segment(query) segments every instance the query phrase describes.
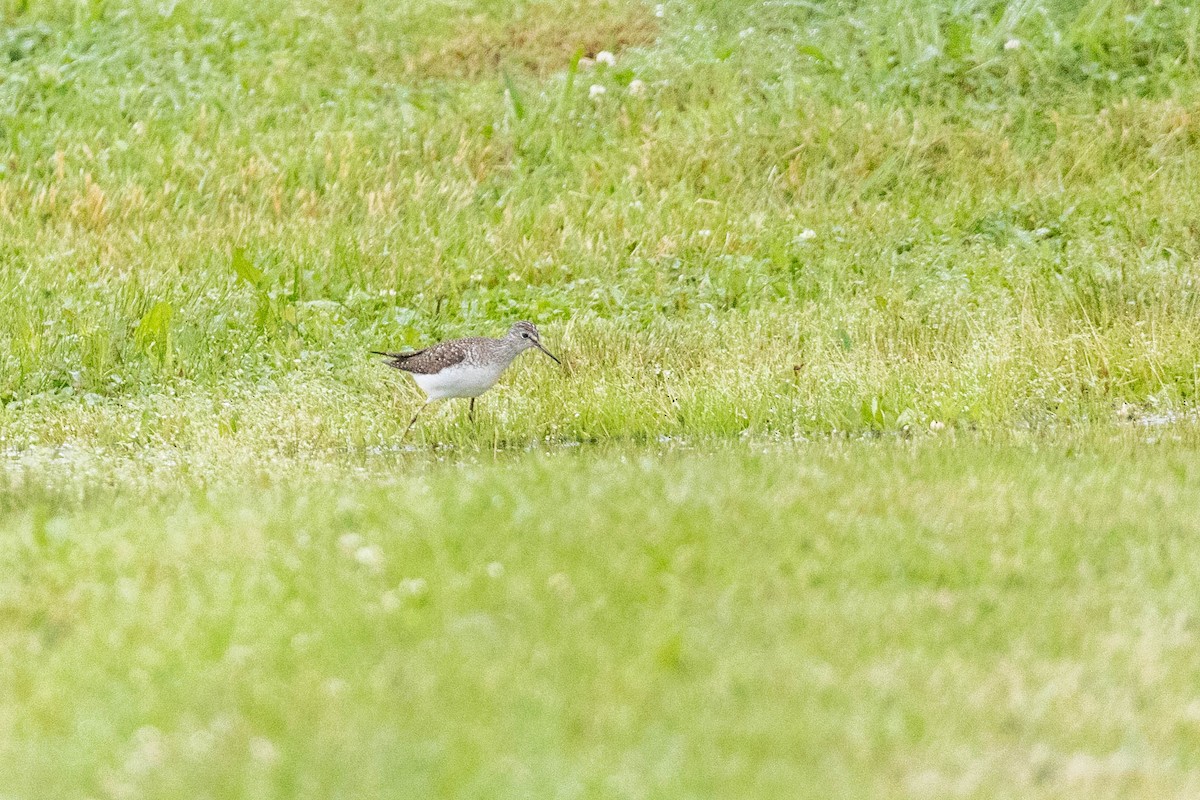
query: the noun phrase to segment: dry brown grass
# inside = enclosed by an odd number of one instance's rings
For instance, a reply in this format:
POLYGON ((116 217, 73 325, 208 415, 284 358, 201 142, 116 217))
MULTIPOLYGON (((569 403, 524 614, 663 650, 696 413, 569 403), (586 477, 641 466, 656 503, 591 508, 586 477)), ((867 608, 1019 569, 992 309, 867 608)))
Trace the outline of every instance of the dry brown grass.
POLYGON ((410 68, 415 72, 432 77, 471 78, 504 68, 525 70, 540 75, 566 68, 575 53, 582 50, 584 56, 591 57, 604 50, 616 53, 622 49, 653 44, 658 34, 658 21, 646 5, 638 2, 537 2, 523 7, 508 20, 484 14, 465 16, 454 26, 459 32, 447 41, 438 41, 435 48, 423 49, 414 56, 410 68))

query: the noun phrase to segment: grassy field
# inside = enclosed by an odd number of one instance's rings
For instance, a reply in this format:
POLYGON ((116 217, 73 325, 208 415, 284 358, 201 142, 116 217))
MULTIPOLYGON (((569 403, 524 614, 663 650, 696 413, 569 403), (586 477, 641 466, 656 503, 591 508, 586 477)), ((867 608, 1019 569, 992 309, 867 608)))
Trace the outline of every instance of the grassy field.
MULTIPOLYGON (((1200 634, 1194 601, 1200 585, 1200 472, 1193 435, 1152 447, 1127 437, 1052 447, 869 443, 707 448, 625 447, 526 453, 438 465, 371 458, 350 473, 344 464, 285 463, 195 492, 192 477, 156 475, 153 490, 131 489, 133 477, 84 501, 57 494, 2 515, 8 537, 0 553, 0 752, 6 798, 694 797, 913 798, 998 797, 1185 798, 1200 792, 1200 634)), ((37 466, 40 486, 75 487, 78 465, 59 461, 37 466)))
POLYGON ((1200 795, 1200 663, 1197 636, 1200 343, 1200 8, 1170 0, 579 2, 0 0, 0 769, 0 799, 495 797, 1179 798, 1200 795), (565 366, 529 355, 480 403, 477 425, 450 403, 400 440, 419 393, 367 352, 504 329, 530 318, 565 366))

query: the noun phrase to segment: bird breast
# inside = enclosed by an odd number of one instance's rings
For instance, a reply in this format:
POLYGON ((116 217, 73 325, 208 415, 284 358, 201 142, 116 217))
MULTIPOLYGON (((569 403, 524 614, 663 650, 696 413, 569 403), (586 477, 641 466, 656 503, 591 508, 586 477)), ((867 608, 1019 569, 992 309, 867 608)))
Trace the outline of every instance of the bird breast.
POLYGON ((483 365, 462 362, 432 374, 411 373, 417 384, 431 400, 450 398, 477 397, 489 389, 496 383, 506 367, 508 363, 483 365))

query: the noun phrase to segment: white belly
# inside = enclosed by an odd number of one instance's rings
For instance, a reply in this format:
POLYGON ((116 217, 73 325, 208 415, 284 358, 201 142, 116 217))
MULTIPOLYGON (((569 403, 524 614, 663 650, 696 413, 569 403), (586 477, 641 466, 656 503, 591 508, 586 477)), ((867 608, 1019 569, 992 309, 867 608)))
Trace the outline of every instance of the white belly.
POLYGON ((443 370, 435 374, 427 374, 411 373, 417 384, 425 393, 430 400, 453 398, 477 397, 492 387, 497 381, 507 365, 483 366, 472 366, 460 364, 443 370))

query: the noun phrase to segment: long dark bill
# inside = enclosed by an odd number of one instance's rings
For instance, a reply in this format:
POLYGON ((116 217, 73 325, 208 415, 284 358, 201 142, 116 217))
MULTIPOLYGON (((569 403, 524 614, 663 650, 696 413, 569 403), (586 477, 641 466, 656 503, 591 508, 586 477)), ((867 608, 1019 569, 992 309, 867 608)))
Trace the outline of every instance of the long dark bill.
POLYGON ((561 366, 562 362, 539 343, 535 342, 535 346, 553 360, 561 366))

